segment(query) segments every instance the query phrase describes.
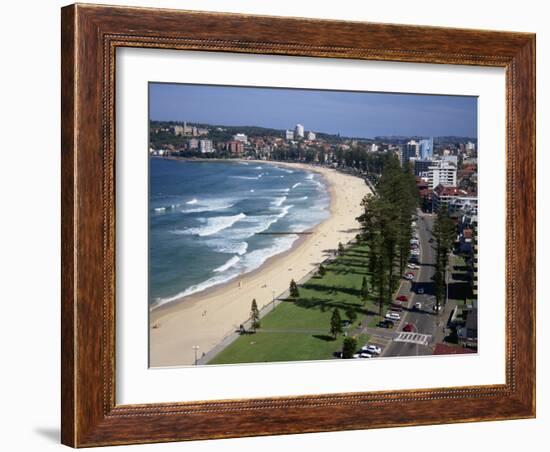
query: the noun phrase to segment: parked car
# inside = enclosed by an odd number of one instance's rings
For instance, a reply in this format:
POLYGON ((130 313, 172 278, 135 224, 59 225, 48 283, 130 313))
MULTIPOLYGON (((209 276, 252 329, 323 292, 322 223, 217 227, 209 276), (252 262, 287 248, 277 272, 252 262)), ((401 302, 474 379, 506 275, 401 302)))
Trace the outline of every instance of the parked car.
POLYGON ((371 358, 374 356, 370 353, 364 352, 361 352, 359 356, 359 358, 371 358))
POLYGON ((421 310, 422 306, 423 305, 419 302, 418 302, 414 305, 413 309, 417 311, 421 310))
POLYGON ((401 295, 396 298, 397 301, 402 301, 407 302, 408 300, 408 299, 405 295, 401 295))
POLYGON ((410 280, 414 279, 415 275, 414 274, 409 272, 410 273, 406 273, 405 278, 410 280))
POLYGON ((379 355, 382 351, 381 347, 371 344, 369 344, 362 347, 361 352, 364 352, 376 355, 379 355))
POLYGON ((390 312, 386 313, 385 318, 392 320, 394 320, 399 321, 401 317, 400 316, 397 312, 388 311, 390 312))
POLYGON ((420 294, 424 294, 424 288, 420 287, 419 289, 418 287, 417 293, 420 294))
POLYGON ((408 323, 404 326, 403 331, 406 332, 413 332, 414 330, 414 325, 410 323, 408 323))
POLYGON ((377 326, 381 328, 385 328, 389 329, 394 327, 394 322, 388 319, 386 319, 379 322, 378 322, 377 326))
POLYGON ((357 353, 353 355, 353 358, 356 359, 360 358, 360 356, 361 358, 360 353, 357 353))

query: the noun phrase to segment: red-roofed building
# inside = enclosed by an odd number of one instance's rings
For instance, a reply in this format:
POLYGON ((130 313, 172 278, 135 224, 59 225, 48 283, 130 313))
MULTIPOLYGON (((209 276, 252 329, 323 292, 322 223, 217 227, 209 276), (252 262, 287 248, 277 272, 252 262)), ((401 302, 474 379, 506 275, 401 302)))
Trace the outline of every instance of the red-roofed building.
POLYGON ((438 185, 433 191, 432 203, 433 211, 437 212, 441 208, 449 209, 452 204, 452 212, 466 210, 477 209, 477 197, 466 191, 455 186, 448 186, 438 185))

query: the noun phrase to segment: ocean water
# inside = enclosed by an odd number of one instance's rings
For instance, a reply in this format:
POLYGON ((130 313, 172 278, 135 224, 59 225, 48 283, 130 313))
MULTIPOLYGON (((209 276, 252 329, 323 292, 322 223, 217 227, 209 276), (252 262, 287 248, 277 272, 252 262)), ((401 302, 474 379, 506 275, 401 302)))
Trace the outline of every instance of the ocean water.
POLYGON ((290 249, 299 236, 291 232, 304 232, 329 217, 330 198, 321 176, 312 172, 249 162, 211 162, 181 161, 150 158, 149 228, 149 300, 151 306, 157 306, 229 281, 258 268, 269 258, 290 249))

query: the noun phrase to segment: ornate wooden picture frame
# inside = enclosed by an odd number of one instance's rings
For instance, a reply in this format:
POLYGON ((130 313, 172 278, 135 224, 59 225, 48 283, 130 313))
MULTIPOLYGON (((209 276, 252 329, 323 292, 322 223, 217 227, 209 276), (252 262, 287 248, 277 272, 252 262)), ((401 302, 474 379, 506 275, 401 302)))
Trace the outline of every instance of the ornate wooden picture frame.
POLYGON ((535 417, 535 38, 534 34, 458 29, 151 9, 78 5, 62 8, 62 416, 62 443, 77 447, 312 432, 524 418, 535 417), (500 67, 506 70, 506 195, 506 295, 506 383, 500 385, 314 395, 310 396, 133 405, 117 405, 115 399, 115 81, 116 49, 122 47, 206 51, 500 67))

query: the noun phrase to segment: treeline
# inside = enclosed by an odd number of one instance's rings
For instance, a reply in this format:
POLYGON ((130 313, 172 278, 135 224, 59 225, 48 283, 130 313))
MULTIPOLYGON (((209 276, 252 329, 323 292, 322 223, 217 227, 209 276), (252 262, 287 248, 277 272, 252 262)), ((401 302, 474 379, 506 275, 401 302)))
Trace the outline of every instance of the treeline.
POLYGON ((376 186, 376 195, 366 195, 362 202, 364 213, 357 219, 361 222, 363 230, 361 239, 366 240, 369 246, 369 260, 368 264, 371 275, 371 290, 378 302, 380 314, 382 314, 384 304, 390 301, 409 258, 410 252, 410 242, 413 232, 411 223, 417 206, 418 198, 414 175, 407 169, 402 169, 396 156, 390 156, 385 163, 381 176, 376 186))
POLYGON ((446 299, 447 279, 447 275, 449 259, 449 253, 454 245, 456 234, 456 228, 446 209, 440 209, 434 223, 433 233, 436 255, 435 270, 433 278, 436 301, 436 310, 438 311, 442 301, 446 299))
POLYGON ((301 148, 297 146, 291 146, 273 149, 271 156, 272 159, 278 161, 299 161, 309 163, 317 161, 323 163, 327 161, 331 163, 337 163, 339 167, 345 167, 354 169, 371 174, 381 174, 386 163, 393 157, 393 153, 383 152, 369 152, 366 146, 359 145, 351 149, 345 150, 340 148, 328 151, 321 146, 311 145, 306 148, 301 148))

